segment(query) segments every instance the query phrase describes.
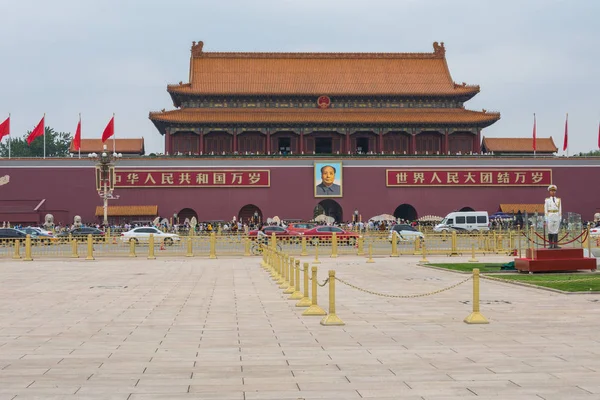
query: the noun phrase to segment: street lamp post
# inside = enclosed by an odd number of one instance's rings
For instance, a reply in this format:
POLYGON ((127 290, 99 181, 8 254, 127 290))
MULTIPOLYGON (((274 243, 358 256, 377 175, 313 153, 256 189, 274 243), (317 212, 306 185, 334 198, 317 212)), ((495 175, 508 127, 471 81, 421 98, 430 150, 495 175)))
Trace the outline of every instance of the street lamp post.
POLYGON ((108 227, 108 199, 117 199, 120 197, 113 195, 114 187, 114 164, 116 160, 122 157, 121 153, 112 153, 107 152, 107 146, 104 145, 102 154, 93 153, 87 154, 90 160, 96 161, 96 186, 99 194, 103 201, 103 224, 105 228, 108 227))

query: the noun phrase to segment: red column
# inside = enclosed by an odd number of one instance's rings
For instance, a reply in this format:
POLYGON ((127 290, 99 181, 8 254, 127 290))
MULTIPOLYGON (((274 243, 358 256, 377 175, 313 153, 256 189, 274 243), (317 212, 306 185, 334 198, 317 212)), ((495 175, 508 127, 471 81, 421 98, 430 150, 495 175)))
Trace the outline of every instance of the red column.
POLYGON ((233 131, 233 153, 237 152, 237 132, 238 128, 234 128, 233 131))
POLYGON ((271 154, 271 129, 269 128, 267 128, 267 135, 266 152, 267 154, 271 154))
POLYGON ((347 154, 351 152, 352 150, 351 151, 350 133, 350 129, 345 129, 346 134, 345 141, 345 150, 347 154))
POLYGON ((417 153, 416 138, 416 130, 414 129, 412 130, 411 145, 411 154, 413 154, 413 155, 417 153))
POLYGON ((474 151, 475 152, 479 154, 481 153, 481 129, 479 128, 477 128, 476 141, 474 151))
POLYGON ((300 154, 303 154, 304 152, 304 128, 300 128, 300 139, 299 150, 300 154))
POLYGON ((167 128, 165 131, 165 154, 171 154, 171 144, 172 136, 170 133, 170 128, 167 128))
POLYGON ((204 138, 203 129, 200 129, 199 132, 199 148, 200 154, 204 154, 204 138))
POLYGON ((444 135, 444 148, 443 153, 444 155, 448 154, 449 148, 449 131, 446 127, 444 135))
POLYGON ((383 142, 383 131, 380 127, 378 135, 379 146, 378 147, 379 149, 379 153, 383 153, 384 149, 383 142))

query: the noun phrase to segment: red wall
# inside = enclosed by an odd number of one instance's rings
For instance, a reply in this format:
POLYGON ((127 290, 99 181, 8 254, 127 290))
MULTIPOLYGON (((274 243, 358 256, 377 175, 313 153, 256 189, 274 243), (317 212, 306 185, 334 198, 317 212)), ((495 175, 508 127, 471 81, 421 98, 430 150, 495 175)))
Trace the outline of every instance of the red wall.
MULTIPOLYGON (((244 205, 253 204, 260 208, 264 217, 271 217, 311 219, 314 208, 323 198, 314 198, 313 165, 300 167, 259 167, 255 169, 271 169, 271 188, 214 188, 118 189, 119 200, 110 201, 108 205, 158 205, 159 213, 162 217, 169 217, 187 207, 196 211, 200 220, 230 220, 244 205)), ((334 198, 343 208, 345 221, 351 219, 353 210, 358 208, 364 220, 381 213, 393 214, 396 207, 404 203, 412 205, 420 216, 430 214, 444 216, 449 212, 468 206, 476 210, 495 212, 501 203, 542 203, 548 191, 541 187, 462 187, 388 188, 385 184, 385 170, 389 167, 368 166, 352 167, 344 165, 343 174, 343 198, 334 198)), ((46 200, 39 212, 42 221, 45 214, 49 212, 55 214, 55 222, 72 223, 73 216, 80 214, 85 222, 95 221, 95 207, 103 204, 95 190, 94 169, 90 167, 9 167, 0 167, 0 176, 10 174, 10 183, 0 187, 0 222, 7 217, 2 211, 1 205, 4 200, 46 200)), ((579 212, 585 220, 593 220, 593 213, 600 209, 600 187, 597 183, 600 169, 596 167, 559 166, 553 168, 553 182, 559 186, 558 194, 563 200, 563 212, 579 212)), ((246 165, 239 168, 253 169, 246 165)), ((435 166, 440 169, 449 167, 435 166)))

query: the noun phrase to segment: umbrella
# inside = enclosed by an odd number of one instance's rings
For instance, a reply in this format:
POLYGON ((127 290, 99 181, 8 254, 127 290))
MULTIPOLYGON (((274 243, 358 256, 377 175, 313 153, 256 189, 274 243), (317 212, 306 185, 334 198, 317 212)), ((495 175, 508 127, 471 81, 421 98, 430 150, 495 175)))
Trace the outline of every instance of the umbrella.
POLYGON ((273 222, 277 224, 281 223, 280 222, 280 218, 278 216, 274 216, 272 219, 273 222))
POLYGON ((427 215, 419 218, 418 221, 423 222, 438 222, 443 220, 443 218, 438 216, 431 215, 427 215))
POLYGON ((324 215, 326 214, 321 214, 321 215, 316 216, 314 220, 317 222, 324 222, 329 224, 334 222, 336 220, 332 217, 324 215))
POLYGON ((381 214, 373 217, 368 220, 372 221, 376 221, 374 222, 381 221, 396 221, 396 217, 392 216, 394 215, 385 214, 381 214))

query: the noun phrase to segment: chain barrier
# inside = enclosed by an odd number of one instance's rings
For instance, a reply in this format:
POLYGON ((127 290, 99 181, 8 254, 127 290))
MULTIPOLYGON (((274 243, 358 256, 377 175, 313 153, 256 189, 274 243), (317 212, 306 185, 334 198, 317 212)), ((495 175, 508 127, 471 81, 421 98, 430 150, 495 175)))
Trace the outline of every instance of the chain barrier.
MULTIPOLYGON (((321 286, 319 287, 323 287, 329 282, 329 278, 328 278, 321 284, 317 279, 317 285, 321 286)), ((311 276, 309 279, 311 281, 313 280, 311 276)))
MULTIPOLYGON (((569 235, 568 231, 561 239, 558 240, 557 245, 564 245, 569 244, 577 240, 583 236, 585 233, 586 237, 581 240, 584 241, 587 239, 587 230, 585 230, 578 236, 571 240, 566 242, 561 242, 569 235)), ((536 232, 534 232, 536 236, 543 240, 545 244, 546 243, 551 243, 546 239, 536 232)))
POLYGON ((352 288, 363 292, 382 297, 393 298, 413 298, 424 297, 441 293, 457 287, 467 282, 473 278, 472 275, 467 278, 455 284, 448 287, 437 290, 431 292, 411 295, 396 295, 381 293, 361 288, 346 281, 336 276, 335 279, 341 283, 352 288))

